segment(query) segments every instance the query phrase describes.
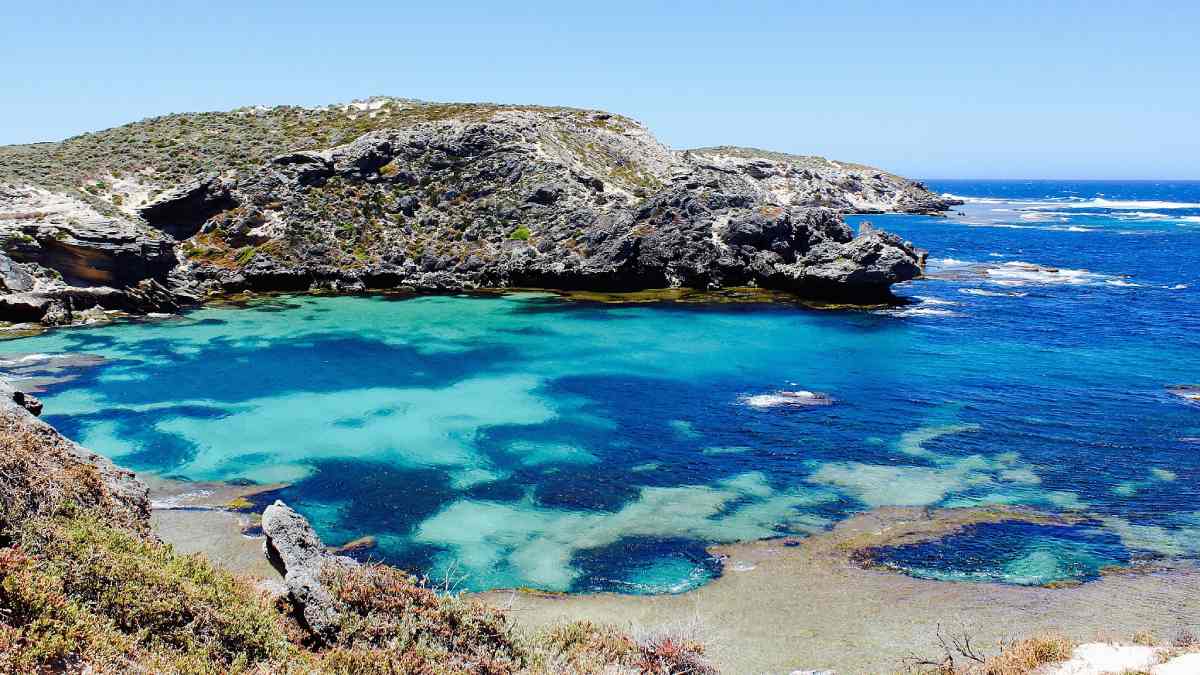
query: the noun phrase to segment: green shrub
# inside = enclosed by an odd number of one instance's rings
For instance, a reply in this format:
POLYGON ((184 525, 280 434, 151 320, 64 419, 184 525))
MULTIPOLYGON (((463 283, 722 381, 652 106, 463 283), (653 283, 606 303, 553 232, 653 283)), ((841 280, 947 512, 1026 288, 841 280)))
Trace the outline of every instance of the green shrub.
POLYGON ((405 572, 381 565, 326 569, 322 579, 343 607, 336 639, 337 648, 325 657, 333 664, 360 664, 344 672, 393 672, 384 668, 361 670, 361 665, 370 661, 362 652, 380 650, 373 658, 385 658, 399 668, 394 672, 443 672, 448 665, 454 671, 489 673, 507 673, 518 669, 525 660, 525 652, 504 615, 497 610, 460 597, 439 595, 405 572))
POLYGON ((2 550, 0 577, 0 613, 7 642, 12 646, 6 658, 30 671, 55 669, 66 664, 93 664, 102 672, 117 658, 156 666, 150 669, 178 672, 244 672, 254 664, 296 657, 296 648, 288 641, 283 617, 247 583, 212 565, 205 557, 177 555, 171 547, 109 526, 87 512, 72 516, 31 520, 15 535, 20 547, 2 550))
POLYGON ((258 251, 257 247, 248 246, 239 250, 234 261, 240 266, 245 266, 250 262, 258 251))
POLYGON ((528 241, 531 237, 531 232, 525 225, 520 225, 511 232, 509 236, 510 240, 528 241))

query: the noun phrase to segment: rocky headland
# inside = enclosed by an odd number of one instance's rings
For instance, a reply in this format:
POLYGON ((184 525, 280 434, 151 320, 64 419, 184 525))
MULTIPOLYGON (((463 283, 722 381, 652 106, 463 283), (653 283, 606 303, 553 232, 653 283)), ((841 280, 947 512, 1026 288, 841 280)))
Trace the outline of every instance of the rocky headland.
POLYGON ((869 166, 742 148, 669 149, 632 119, 604 112, 552 107, 428 103, 402 99, 376 98, 343 106, 250 108, 230 112, 170 115, 52 143, 0 147, 0 320, 53 325, 94 321, 107 309, 130 313, 172 312, 207 297, 241 291, 360 291, 398 289, 428 292, 515 287, 617 292, 665 288, 709 290, 746 286, 785 291, 805 298, 864 303, 887 300, 890 286, 921 274, 925 253, 894 235, 866 227, 856 234, 841 220, 842 213, 937 213, 954 204, 917 183, 869 166))

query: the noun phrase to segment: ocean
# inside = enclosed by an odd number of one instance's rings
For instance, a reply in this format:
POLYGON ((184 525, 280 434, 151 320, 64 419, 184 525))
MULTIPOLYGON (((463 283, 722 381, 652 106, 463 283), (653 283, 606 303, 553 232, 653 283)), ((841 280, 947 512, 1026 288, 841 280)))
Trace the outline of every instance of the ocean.
POLYGON ((721 573, 706 547, 715 543, 819 532, 857 511, 891 505, 941 507, 1011 503, 1079 517, 1068 527, 1006 523, 977 526, 940 541, 879 552, 878 562, 917 577, 1025 584, 1088 581, 1113 564, 1200 556, 1200 406, 1172 387, 1200 383, 1200 182, 952 181, 927 183, 967 201, 948 216, 876 215, 847 218, 899 233, 929 251, 927 278, 895 287, 905 304, 889 308, 828 310, 789 304, 581 302, 546 293, 414 297, 272 297, 241 307, 207 307, 178 318, 59 330, 0 343, 0 371, 46 378, 45 419, 75 440, 137 471, 191 481, 229 480, 286 484, 273 493, 309 517, 329 544, 375 536, 371 556, 470 590, 518 586, 560 591, 683 592, 721 573))

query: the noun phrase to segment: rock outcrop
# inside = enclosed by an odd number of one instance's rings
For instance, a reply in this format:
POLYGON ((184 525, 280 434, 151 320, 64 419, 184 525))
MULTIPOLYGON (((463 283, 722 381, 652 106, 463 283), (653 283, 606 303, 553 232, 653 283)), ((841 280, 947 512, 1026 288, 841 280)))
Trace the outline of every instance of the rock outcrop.
POLYGON ((121 525, 148 532, 150 507, 148 488, 135 474, 116 465, 110 460, 71 441, 37 417, 42 412, 42 403, 35 397, 22 391, 4 378, 0 378, 0 446, 5 454, 0 459, 4 467, 0 481, 0 501, 11 512, 0 514, 0 522, 23 513, 51 507, 51 501, 62 498, 62 493, 73 494, 78 506, 92 507, 121 525), (100 484, 90 485, 81 480, 80 466, 94 469, 100 484), (35 470, 38 475, 30 476, 20 474, 35 470), (60 481, 66 488, 55 487, 60 481))
POLYGON ((84 201, 36 187, 17 188, 0 184, 0 283, 0 321, 39 322, 49 326, 77 323, 79 313, 96 307, 138 314, 178 311, 180 299, 162 285, 177 263, 174 240, 137 221, 119 216, 105 216, 84 201))
POLYGON ((308 521, 284 503, 278 500, 265 509, 262 516, 262 528, 266 536, 265 552, 274 567, 283 575, 290 600, 294 603, 298 614, 315 635, 328 639, 336 628, 340 616, 336 600, 320 579, 329 566, 358 566, 357 562, 350 558, 333 554, 327 550, 308 521))
MULTIPOLYGON (((872 167, 728 146, 677 152, 659 143, 643 126, 627 118, 598 111, 484 104, 430 104, 396 99, 374 99, 362 105, 317 109, 277 108, 161 118, 53 144, 0 149, 0 251, 0 292, 18 296, 0 305, 0 320, 61 322, 64 288, 107 287, 123 292, 149 279, 195 296, 240 290, 349 291, 403 287, 436 292, 484 287, 531 287, 617 291, 673 287, 708 288, 755 286, 789 291, 806 297, 865 303, 887 299, 890 285, 920 275, 924 255, 910 244, 882 231, 851 232, 839 215, 851 212, 938 212, 953 204, 915 183, 872 167), (84 164, 53 169, 61 158, 73 158, 84 164)), ((100 307, 169 312, 165 303, 139 304, 120 294, 98 298, 100 307)))

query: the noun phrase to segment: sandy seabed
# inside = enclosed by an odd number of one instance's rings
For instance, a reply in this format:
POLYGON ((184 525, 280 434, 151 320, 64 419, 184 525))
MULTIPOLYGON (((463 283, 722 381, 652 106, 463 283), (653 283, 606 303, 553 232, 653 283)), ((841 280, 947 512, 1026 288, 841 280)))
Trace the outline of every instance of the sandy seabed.
MULTIPOLYGON (((1010 520, 1042 521, 1053 518, 1021 509, 990 507, 934 510, 887 507, 853 516, 827 532, 804 538, 783 538, 714 547, 710 551, 724 559, 724 574, 705 586, 677 595, 565 594, 502 590, 476 594, 484 602, 507 609, 517 625, 530 630, 551 623, 584 619, 630 628, 680 630, 695 633, 709 645, 708 655, 726 673, 785 673, 805 669, 833 669, 841 675, 901 672, 907 657, 938 658, 937 634, 970 634, 974 642, 995 653, 1002 641, 1057 631, 1079 641, 1127 639, 1142 630, 1166 639, 1182 629, 1200 628, 1200 569, 1184 563, 1110 573, 1093 582, 1062 588, 1027 587, 992 583, 930 581, 863 566, 857 559, 865 549, 938 539, 974 524, 1010 520)), ((159 536, 183 553, 202 553, 226 568, 259 579, 280 579, 263 555, 262 538, 244 535, 250 516, 220 508, 235 498, 272 488, 150 481, 156 507, 152 521, 159 536)))

